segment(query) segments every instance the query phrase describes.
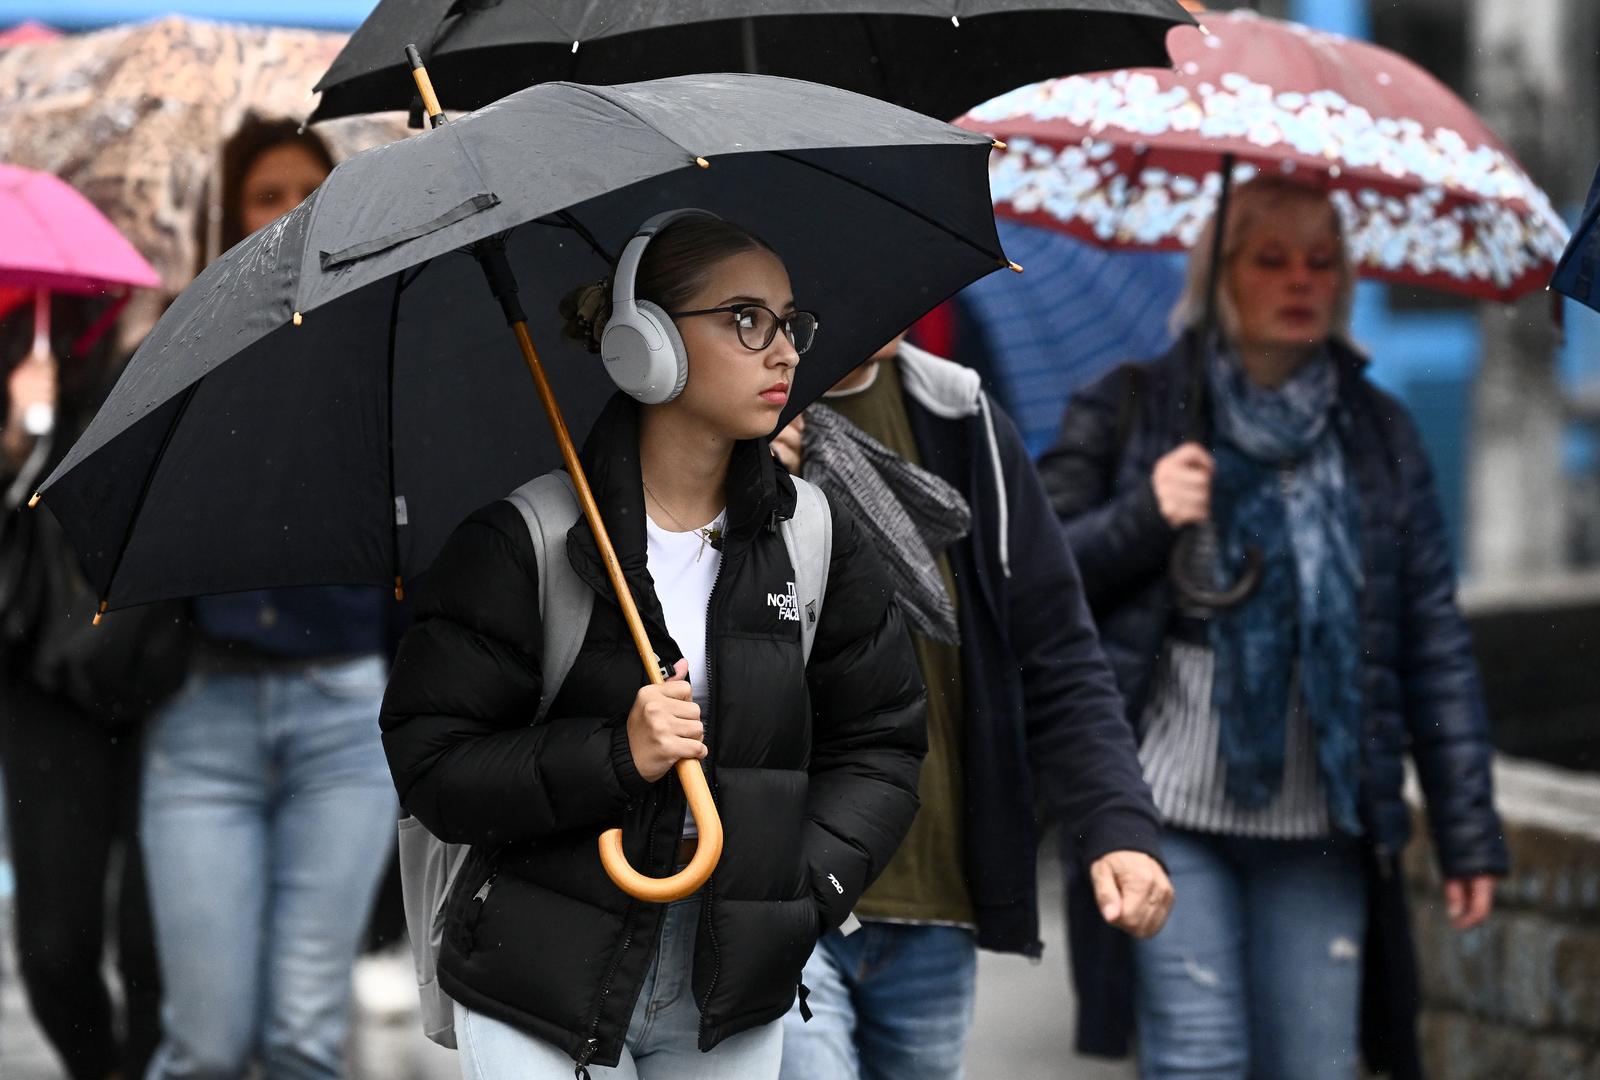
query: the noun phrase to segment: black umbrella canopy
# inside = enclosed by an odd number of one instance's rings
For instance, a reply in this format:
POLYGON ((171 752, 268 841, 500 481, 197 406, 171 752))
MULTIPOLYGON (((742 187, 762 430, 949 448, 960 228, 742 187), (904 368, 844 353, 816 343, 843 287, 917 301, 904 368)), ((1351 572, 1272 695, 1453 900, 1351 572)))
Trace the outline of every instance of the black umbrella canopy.
POLYGON ((534 83, 560 79, 605 84, 707 72, 742 71, 808 79, 880 98, 937 118, 953 119, 983 101, 1027 83, 1084 71, 1171 64, 1164 40, 1170 27, 1194 23, 1176 0, 653 0, 521 0, 381 0, 315 88, 323 94, 311 121, 411 107, 413 91, 402 50, 409 43, 420 47, 445 108, 474 109, 534 83))
POLYGON ((819 339, 797 370, 792 415, 903 327, 970 281, 1004 265, 987 190, 988 139, 859 95, 791 80, 724 74, 608 88, 545 83, 430 132, 367 152, 341 164, 305 204, 228 252, 181 295, 136 354, 95 421, 41 490, 84 560, 89 579, 113 608, 173 597, 291 584, 386 583, 420 573, 461 518, 559 461, 522 357, 467 245, 503 234, 534 340, 579 439, 613 391, 598 359, 559 335, 558 299, 575 286, 609 274, 611 260, 641 222, 663 209, 698 206, 755 229, 785 258, 799 305, 819 313, 819 339))

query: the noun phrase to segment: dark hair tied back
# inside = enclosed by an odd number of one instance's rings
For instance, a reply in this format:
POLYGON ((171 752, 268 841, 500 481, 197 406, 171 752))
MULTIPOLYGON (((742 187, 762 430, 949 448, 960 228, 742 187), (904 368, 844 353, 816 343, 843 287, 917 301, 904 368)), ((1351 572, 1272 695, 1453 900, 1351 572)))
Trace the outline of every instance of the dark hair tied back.
POLYGON ((563 331, 566 336, 583 344, 589 353, 598 354, 604 329, 611 314, 612 281, 608 278, 576 288, 560 301, 559 310, 564 322, 563 331))

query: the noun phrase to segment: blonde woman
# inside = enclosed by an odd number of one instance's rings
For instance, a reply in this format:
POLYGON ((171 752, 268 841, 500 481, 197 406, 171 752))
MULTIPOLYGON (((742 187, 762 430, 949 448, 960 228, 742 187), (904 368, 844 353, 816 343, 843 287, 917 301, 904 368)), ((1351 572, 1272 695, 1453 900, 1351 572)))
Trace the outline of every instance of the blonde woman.
MULTIPOLYGON (((1491 798, 1488 729, 1467 630, 1456 606, 1450 552, 1427 458, 1406 409, 1371 383, 1346 331, 1354 279, 1337 212, 1323 193, 1271 177, 1241 187, 1229 215, 1216 285, 1220 330, 1205 341, 1200 329, 1210 278, 1210 235, 1194 246, 1187 291, 1175 314, 1183 335, 1168 356, 1122 369, 1074 397, 1040 470, 1073 549, 1141 745, 1140 758, 1168 831, 1163 847, 1178 899, 1164 934, 1134 946, 1134 984, 1140 1066, 1145 1077, 1348 1079, 1356 1075, 1363 968, 1390 965, 1374 982, 1393 991, 1387 1017, 1400 1025, 1388 1052, 1409 1055, 1409 941, 1389 890, 1411 821, 1400 791, 1408 747, 1427 796, 1451 914, 1461 928, 1483 921, 1508 858, 1491 798), (1226 588, 1259 555, 1261 581, 1240 604, 1212 609, 1190 606, 1170 585, 1168 563, 1179 532, 1209 519, 1218 537, 1206 587, 1226 588), (1210 437, 1184 441, 1197 407, 1210 437), (1194 401, 1194 365, 1204 364, 1204 395, 1194 401)), ((1092 1050, 1119 1050, 1130 1017, 1104 994, 1088 1011, 1079 1041, 1092 1050)))

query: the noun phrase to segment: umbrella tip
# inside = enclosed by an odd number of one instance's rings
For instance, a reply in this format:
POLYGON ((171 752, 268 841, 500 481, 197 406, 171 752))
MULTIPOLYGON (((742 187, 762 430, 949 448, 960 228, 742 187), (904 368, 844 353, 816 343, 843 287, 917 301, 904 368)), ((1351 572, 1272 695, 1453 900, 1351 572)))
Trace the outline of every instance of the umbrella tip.
POLYGON ((960 28, 960 22, 958 16, 952 15, 951 18, 952 25, 956 28, 960 28))
POLYGON ((100 626, 103 616, 107 610, 108 604, 108 600, 101 600, 97 611, 92 620, 92 626, 100 626))
POLYGON ((29 500, 27 504, 28 508, 33 508, 37 506, 41 499, 41 493, 35 492, 29 500))
POLYGON ((1024 273, 1024 267, 1014 261, 1006 261, 1003 265, 1004 267, 1016 273, 1024 273))
POLYGON ((403 601, 405 598, 405 594, 402 577, 397 575, 394 580, 394 594, 396 601, 403 601))
POLYGON ((575 39, 572 44, 571 53, 575 55, 579 51, 580 42, 575 39))
POLYGON ((292 317, 292 324, 297 327, 302 325, 303 321, 303 317, 301 312, 295 311, 292 317))
POLYGON ((695 163, 702 169, 708 169, 710 166, 710 162, 704 157, 697 156, 695 159, 695 163))
POLYGON ((1001 140, 996 139, 992 141, 992 149, 998 151, 1002 151, 1007 148, 1007 144, 1001 140))

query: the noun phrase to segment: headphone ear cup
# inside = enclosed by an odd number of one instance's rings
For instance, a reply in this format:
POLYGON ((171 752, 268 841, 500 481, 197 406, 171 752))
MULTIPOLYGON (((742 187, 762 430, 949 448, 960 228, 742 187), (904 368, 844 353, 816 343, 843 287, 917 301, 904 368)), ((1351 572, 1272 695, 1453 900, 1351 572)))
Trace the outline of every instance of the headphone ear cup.
POLYGON ((613 310, 602 335, 601 352, 605 369, 619 389, 644 404, 661 404, 671 400, 682 390, 687 376, 686 354, 674 323, 659 306, 643 301, 620 303, 613 310))
POLYGON ((670 386, 670 392, 663 397, 645 402, 651 404, 661 404, 675 399, 685 388, 688 376, 688 366, 686 348, 675 324, 665 310, 650 301, 638 300, 636 304, 640 319, 654 323, 665 346, 656 357, 652 358, 652 383, 670 386))

